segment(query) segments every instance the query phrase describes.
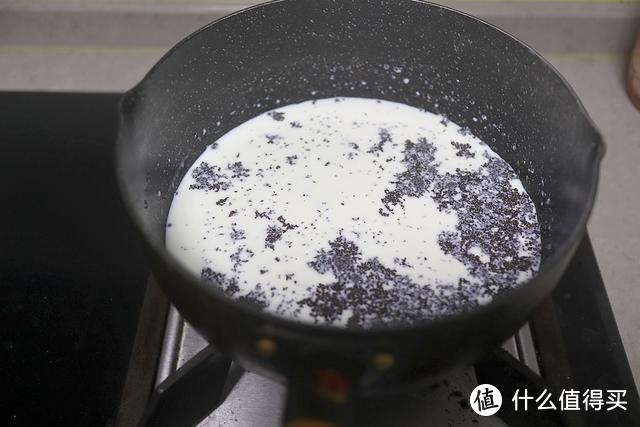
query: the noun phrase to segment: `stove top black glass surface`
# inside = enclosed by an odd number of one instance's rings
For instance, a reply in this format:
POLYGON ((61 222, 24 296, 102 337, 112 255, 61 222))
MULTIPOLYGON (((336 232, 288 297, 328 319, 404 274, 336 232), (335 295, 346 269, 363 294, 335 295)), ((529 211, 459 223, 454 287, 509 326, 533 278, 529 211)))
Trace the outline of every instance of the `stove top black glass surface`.
POLYGON ((3 184, 0 214, 1 231, 0 244, 0 318, 5 326, 1 334, 1 383, 5 391, 2 405, 2 425, 105 425, 113 421, 125 376, 148 271, 118 196, 113 169, 113 147, 117 124, 116 108, 119 95, 110 94, 0 93, 0 176, 3 184))

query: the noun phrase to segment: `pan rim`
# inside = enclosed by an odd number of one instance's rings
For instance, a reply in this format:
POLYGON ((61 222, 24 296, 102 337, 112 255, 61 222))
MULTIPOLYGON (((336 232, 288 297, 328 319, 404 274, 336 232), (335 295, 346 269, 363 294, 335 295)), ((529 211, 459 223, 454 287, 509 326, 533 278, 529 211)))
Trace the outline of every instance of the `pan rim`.
POLYGON ((190 34, 168 50, 134 87, 123 94, 119 106, 119 127, 116 145, 116 173, 119 190, 127 211, 147 246, 167 265, 185 280, 182 286, 196 287, 203 291, 210 297, 243 314, 269 324, 273 328, 291 333, 351 339, 356 338, 373 338, 378 339, 384 336, 412 334, 428 328, 443 327, 456 323, 467 322, 495 311, 497 307, 507 304, 519 290, 532 286, 542 276, 548 275, 555 271, 567 255, 572 255, 586 230, 587 221, 593 209, 600 177, 600 164, 606 150, 603 137, 573 88, 549 61, 527 44, 498 27, 479 18, 452 8, 423 0, 402 0, 408 3, 416 3, 453 13, 490 28, 499 37, 504 37, 528 49, 530 54, 544 65, 563 85, 576 104, 577 110, 593 133, 594 146, 591 155, 591 169, 589 175, 587 200, 584 209, 568 236, 542 264, 539 270, 532 278, 516 287, 502 291, 493 297, 489 303, 470 308, 459 313, 402 324, 393 324, 386 326, 375 326, 357 329, 325 324, 315 324, 292 319, 265 311, 242 302, 226 294, 216 287, 206 283, 187 269, 155 239, 151 238, 145 230, 144 221, 135 213, 134 200, 129 196, 128 185, 121 172, 122 163, 120 146, 125 143, 122 136, 124 127, 123 106, 128 100, 137 98, 140 93, 144 93, 144 85, 173 54, 177 49, 202 33, 222 23, 259 9, 268 8, 281 3, 292 3, 298 0, 273 0, 242 9, 213 21, 190 34))

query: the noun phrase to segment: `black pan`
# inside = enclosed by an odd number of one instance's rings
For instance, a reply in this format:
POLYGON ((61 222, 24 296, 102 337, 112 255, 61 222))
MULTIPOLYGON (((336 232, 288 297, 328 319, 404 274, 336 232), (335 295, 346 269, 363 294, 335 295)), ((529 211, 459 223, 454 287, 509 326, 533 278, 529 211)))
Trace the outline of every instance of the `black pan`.
POLYGON ((411 0, 282 0, 250 8, 210 24, 175 46, 122 101, 117 157, 119 186, 151 260, 153 271, 162 288, 185 318, 211 343, 248 369, 290 380, 288 420, 304 417, 330 418, 339 423, 347 419, 357 396, 391 391, 433 379, 452 368, 470 362, 515 332, 558 281, 582 236, 594 200, 600 160, 605 149, 602 138, 568 84, 545 60, 517 39, 473 17, 437 5, 411 0), (217 138, 250 118, 281 105, 334 96, 376 97, 427 109, 470 129, 514 168, 535 203, 541 226, 543 249, 541 270, 531 281, 497 296, 491 303, 459 315, 419 323, 411 326, 353 330, 303 324, 277 317, 233 299, 186 271, 164 248, 165 223, 172 196, 188 167, 217 138), (412 83, 407 84, 389 78, 395 67, 401 67, 412 83), (220 126, 202 136, 202 128, 210 129, 219 120, 220 126), (486 120, 473 120, 484 113, 486 120))

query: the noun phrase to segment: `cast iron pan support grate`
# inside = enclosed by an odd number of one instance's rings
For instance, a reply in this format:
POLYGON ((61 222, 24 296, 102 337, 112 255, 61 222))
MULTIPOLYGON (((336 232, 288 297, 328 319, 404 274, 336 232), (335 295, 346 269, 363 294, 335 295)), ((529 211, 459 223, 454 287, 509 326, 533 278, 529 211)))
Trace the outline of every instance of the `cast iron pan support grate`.
POLYGON ((148 403, 140 425, 145 426, 163 427, 192 426, 197 424, 220 405, 224 400, 225 395, 224 390, 227 382, 231 361, 209 345, 202 350, 195 356, 156 387, 148 403))

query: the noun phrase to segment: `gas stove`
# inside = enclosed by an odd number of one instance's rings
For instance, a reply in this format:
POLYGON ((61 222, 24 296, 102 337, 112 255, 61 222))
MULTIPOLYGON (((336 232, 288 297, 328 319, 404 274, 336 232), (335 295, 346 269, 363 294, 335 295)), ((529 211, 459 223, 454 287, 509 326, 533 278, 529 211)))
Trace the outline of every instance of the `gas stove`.
MULTIPOLYGON (((7 203, 0 213, 5 228, 2 236, 3 262, 0 271, 0 292, 6 302, 0 310, 4 324, 12 327, 2 336, 3 384, 12 393, 4 400, 3 425, 145 425, 278 426, 287 386, 244 370, 210 347, 167 301, 150 274, 119 199, 113 175, 112 153, 117 123, 117 94, 2 93, 0 100, 3 178, 7 203)), ((472 425, 601 425, 634 426, 640 419, 640 403, 590 242, 586 236, 558 287, 517 334, 478 363, 450 374, 447 378, 424 389, 362 400, 358 425, 377 426, 472 425), (516 391, 526 389, 534 396, 547 389, 557 397, 562 390, 625 390, 626 410, 605 411, 516 411, 511 399, 516 391), (503 405, 497 416, 481 417, 470 408, 470 392, 478 383, 493 384, 503 393, 503 405)))
MULTIPOLYGON (((400 394, 365 399, 360 403, 361 409, 357 425, 376 426, 424 426, 427 421, 431 425, 474 426, 526 426, 635 425, 640 419, 640 405, 589 238, 585 237, 566 273, 554 292, 535 313, 527 324, 506 342, 472 367, 461 369, 429 387, 400 394), (546 390, 556 396, 570 390, 584 391, 598 389, 605 390, 625 390, 625 410, 575 411, 557 409, 549 411, 515 409, 511 396, 526 389, 535 398, 546 390), (479 384, 492 384, 501 391, 504 404, 496 416, 480 417, 470 407, 471 392, 479 384)), ((163 297, 154 280, 150 279, 119 417, 120 425, 136 424, 160 426, 188 425, 241 427, 281 425, 286 386, 274 380, 262 377, 228 361, 203 339, 163 297), (208 397, 194 400, 193 395, 208 397), (165 317, 165 322, 158 322, 158 317, 165 317)))

